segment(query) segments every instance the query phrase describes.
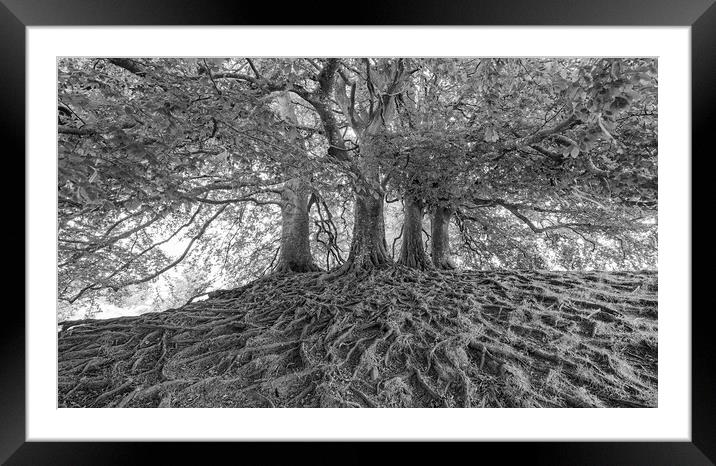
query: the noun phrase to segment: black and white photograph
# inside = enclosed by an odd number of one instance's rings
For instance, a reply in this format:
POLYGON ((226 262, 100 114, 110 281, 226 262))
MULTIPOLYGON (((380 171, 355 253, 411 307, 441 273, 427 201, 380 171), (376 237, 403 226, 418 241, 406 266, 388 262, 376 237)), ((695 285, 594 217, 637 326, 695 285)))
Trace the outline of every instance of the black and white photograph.
POLYGON ((58 57, 57 61, 57 268, 58 408, 658 408, 657 191, 658 59, 654 57, 58 57))

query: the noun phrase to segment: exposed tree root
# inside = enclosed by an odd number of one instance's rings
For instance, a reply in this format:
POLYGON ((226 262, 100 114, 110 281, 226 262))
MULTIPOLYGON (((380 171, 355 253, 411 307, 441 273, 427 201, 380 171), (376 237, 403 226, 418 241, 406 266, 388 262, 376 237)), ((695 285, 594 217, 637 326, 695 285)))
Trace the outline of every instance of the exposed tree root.
POLYGON ((444 270, 453 270, 457 269, 457 268, 453 260, 448 255, 447 257, 443 257, 436 263, 434 263, 434 267, 444 270))
POLYGON ((314 262, 308 263, 292 264, 284 261, 280 261, 274 268, 271 273, 296 273, 317 272, 322 270, 318 266, 314 262))
POLYGON ((418 271, 392 266, 356 277, 340 274, 327 281, 322 273, 272 274, 239 289, 212 293, 210 299, 165 312, 103 320, 88 320, 62 323, 59 335, 59 406, 67 407, 656 407, 657 400, 657 276, 653 273, 494 272, 418 271))

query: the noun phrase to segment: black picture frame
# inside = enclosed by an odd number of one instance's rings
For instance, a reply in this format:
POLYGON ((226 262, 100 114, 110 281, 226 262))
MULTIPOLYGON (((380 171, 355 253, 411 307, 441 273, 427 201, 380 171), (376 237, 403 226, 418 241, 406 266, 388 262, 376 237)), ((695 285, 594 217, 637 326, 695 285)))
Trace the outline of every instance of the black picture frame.
MULTIPOLYGON (((133 0, 99 2, 95 0, 0 0, 0 128, 6 148, 4 160, 19 163, 12 173, 25 172, 21 154, 25 154, 25 33, 28 26, 125 25, 338 25, 336 17, 346 25, 457 25, 691 26, 692 146, 692 175, 692 218, 699 218, 699 212, 707 212, 712 194, 706 191, 709 181, 698 182, 694 176, 711 176, 701 163, 713 155, 712 135, 716 126, 716 9, 713 0, 540 0, 439 1, 334 3, 322 0, 280 7, 268 2, 188 0, 133 0), (338 5, 351 9, 338 16, 338 5), (699 159, 700 170, 693 170, 693 162, 699 159), (321 11, 335 15, 320 18, 321 11)), ((203 459, 259 453, 271 463, 280 461, 279 457, 329 464, 376 462, 385 457, 377 446, 364 443, 295 443, 283 448, 258 444, 215 443, 81 442, 26 442, 25 435, 25 318, 17 306, 7 307, 0 330, 0 460, 9 464, 122 464, 142 462, 160 454, 162 461, 203 459)), ((476 459, 499 458, 500 463, 528 460, 538 464, 628 464, 669 465, 714 464, 716 460, 716 371, 714 367, 713 319, 708 300, 698 306, 693 297, 707 294, 709 273, 698 273, 692 262, 692 309, 683 309, 692 315, 692 381, 691 442, 493 442, 442 444, 414 443, 395 449, 402 461, 436 459, 444 460, 458 454, 476 459)), ((17 201, 11 201, 7 213, 16 219, 24 218, 17 201)), ((25 222, 21 228, 12 226, 17 236, 21 230, 27 252, 25 222)), ((692 243, 697 233, 707 234, 708 229, 697 230, 692 227, 692 243)))

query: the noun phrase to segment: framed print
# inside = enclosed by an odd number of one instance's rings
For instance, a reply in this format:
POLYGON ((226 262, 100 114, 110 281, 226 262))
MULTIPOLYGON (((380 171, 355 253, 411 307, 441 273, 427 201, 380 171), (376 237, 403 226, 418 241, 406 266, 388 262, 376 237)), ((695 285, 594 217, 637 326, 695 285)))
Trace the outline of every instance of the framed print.
POLYGON ((703 279, 692 263, 692 219, 709 215, 693 206, 710 197, 692 177, 694 154, 707 154, 713 125, 716 11, 712 1, 691 1, 676 5, 635 0, 623 2, 481 2, 438 6, 427 1, 407 9, 391 2, 345 13, 333 24, 316 23, 317 5, 281 9, 233 2, 157 1, 114 4, 2 0, 3 127, 25 157, 25 315, 7 313, 3 334, 2 459, 10 464, 134 462, 148 454, 204 457, 207 448, 232 454, 237 447, 265 451, 265 440, 282 444, 277 454, 359 463, 376 460, 377 442, 411 442, 400 451, 421 460, 461 449, 469 456, 489 452, 545 464, 712 464, 716 457, 710 312, 692 300, 703 279))

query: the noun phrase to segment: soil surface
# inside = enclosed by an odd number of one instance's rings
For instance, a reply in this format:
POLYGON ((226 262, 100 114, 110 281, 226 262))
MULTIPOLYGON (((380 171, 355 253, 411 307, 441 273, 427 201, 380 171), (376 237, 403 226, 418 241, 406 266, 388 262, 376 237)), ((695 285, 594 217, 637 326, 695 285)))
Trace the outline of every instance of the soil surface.
POLYGON ((458 271, 418 271, 396 266, 359 276, 348 274, 336 277, 319 272, 299 274, 274 274, 237 289, 213 293, 211 298, 169 311, 103 320, 87 320, 61 323, 59 334, 59 407, 657 407, 657 275, 653 272, 626 273, 510 271, 500 272, 458 271))

